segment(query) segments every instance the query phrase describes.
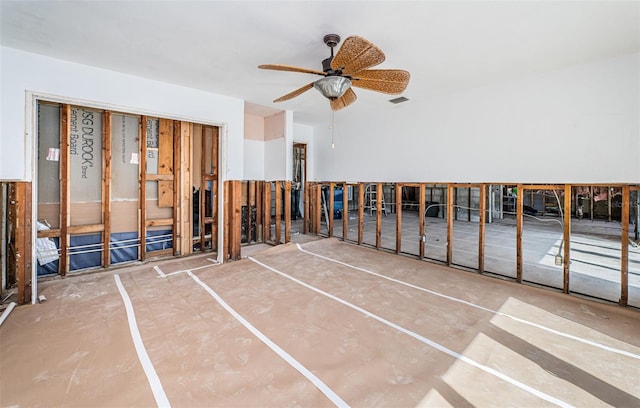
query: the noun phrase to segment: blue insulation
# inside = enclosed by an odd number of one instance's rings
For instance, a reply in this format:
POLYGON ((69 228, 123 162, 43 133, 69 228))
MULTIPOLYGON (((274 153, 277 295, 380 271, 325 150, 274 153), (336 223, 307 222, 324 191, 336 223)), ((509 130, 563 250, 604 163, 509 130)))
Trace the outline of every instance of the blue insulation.
MULTIPOLYGON (((101 266, 101 251, 102 247, 101 240, 101 234, 91 234, 70 237, 70 271, 78 270, 101 266)), ((137 232, 111 233, 111 264, 133 261, 139 259, 139 253, 138 249, 139 241, 137 232)), ((166 230, 156 230, 147 232, 147 238, 146 251, 149 252, 172 248, 173 246, 172 229, 166 230)), ((42 276, 54 274, 58 274, 59 260, 57 260, 43 265, 37 264, 37 275, 42 276)), ((59 248, 59 238, 52 238, 58 248, 59 248)))

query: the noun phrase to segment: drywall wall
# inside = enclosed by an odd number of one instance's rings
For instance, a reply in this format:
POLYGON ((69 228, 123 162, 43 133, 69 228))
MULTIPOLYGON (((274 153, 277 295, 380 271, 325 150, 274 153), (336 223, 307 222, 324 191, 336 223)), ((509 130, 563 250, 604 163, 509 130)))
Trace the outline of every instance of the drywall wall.
MULTIPOLYGON (((434 96, 419 93, 410 86, 405 94, 411 101, 395 106, 385 102, 375 109, 356 103, 337 114, 335 122, 335 149, 331 149, 331 132, 325 127, 315 127, 315 161, 323 164, 316 167, 315 178, 319 180, 475 182, 590 183, 640 183, 640 54, 633 54, 489 85, 460 92, 434 96)), ((423 73, 413 72, 414 77, 423 73)))
POLYGON ((265 153, 264 132, 264 118, 256 115, 245 114, 244 121, 244 179, 249 180, 260 180, 264 179, 264 157, 265 153))
POLYGON ((24 116, 33 101, 27 99, 26 91, 54 96, 58 101, 68 97, 70 102, 90 106, 97 106, 134 113, 141 113, 163 117, 225 126, 221 148, 226 160, 226 169, 222 169, 221 175, 223 179, 243 179, 244 121, 244 102, 240 99, 223 96, 124 74, 29 53, 3 46, 0 50, 2 57, 0 63, 1 106, 0 143, 0 179, 21 180, 31 181, 32 175, 31 135, 25 135, 33 118, 24 116))
POLYGON ((286 126, 285 122, 286 118, 286 112, 282 112, 266 117, 264 120, 265 135, 264 152, 264 176, 265 180, 285 180, 287 176, 287 145, 285 136, 286 126))

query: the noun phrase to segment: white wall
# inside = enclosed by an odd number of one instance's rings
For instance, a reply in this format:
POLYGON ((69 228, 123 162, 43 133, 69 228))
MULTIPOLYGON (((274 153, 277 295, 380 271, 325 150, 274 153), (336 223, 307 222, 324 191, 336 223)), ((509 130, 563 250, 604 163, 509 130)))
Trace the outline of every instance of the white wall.
POLYGON ((280 180, 285 180, 286 176, 286 146, 284 137, 267 141, 264 142, 264 179, 269 181, 280 180))
POLYGON ((394 106, 387 103, 378 110, 365 109, 357 103, 336 114, 335 131, 336 149, 331 150, 331 135, 326 126, 315 128, 316 180, 376 181, 495 182, 566 183, 640 183, 640 54, 634 54, 445 95, 433 96, 407 93, 410 102, 394 106))
POLYGON ((263 180, 265 167, 264 164, 265 155, 264 142, 264 118, 256 115, 245 114, 244 153, 244 180, 263 180))
POLYGON ((287 147, 285 135, 287 127, 285 121, 287 116, 285 111, 269 116, 265 118, 265 133, 264 156, 264 180, 285 180, 287 175, 287 147))
POLYGON ((210 124, 225 125, 226 130, 221 147, 226 154, 226 171, 221 172, 222 179, 243 179, 244 122, 244 102, 240 99, 223 96, 133 76, 2 47, 0 51, 2 56, 1 61, 0 83, 2 91, 0 113, 0 179, 31 180, 32 174, 31 145, 31 135, 24 135, 32 119, 24 116, 31 101, 26 100, 26 90, 39 94, 48 94, 61 98, 70 98, 75 104, 86 100, 86 105, 117 109, 133 113, 141 113, 210 124))

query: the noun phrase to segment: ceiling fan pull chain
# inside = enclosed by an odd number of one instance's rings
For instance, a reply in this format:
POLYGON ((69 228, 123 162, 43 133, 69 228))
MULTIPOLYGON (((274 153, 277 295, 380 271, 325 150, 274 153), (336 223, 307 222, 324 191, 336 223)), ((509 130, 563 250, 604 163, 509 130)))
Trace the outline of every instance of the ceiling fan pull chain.
POLYGON ((332 136, 331 145, 332 149, 335 149, 334 139, 335 133, 335 111, 332 110, 331 114, 332 116, 332 122, 331 126, 332 136))

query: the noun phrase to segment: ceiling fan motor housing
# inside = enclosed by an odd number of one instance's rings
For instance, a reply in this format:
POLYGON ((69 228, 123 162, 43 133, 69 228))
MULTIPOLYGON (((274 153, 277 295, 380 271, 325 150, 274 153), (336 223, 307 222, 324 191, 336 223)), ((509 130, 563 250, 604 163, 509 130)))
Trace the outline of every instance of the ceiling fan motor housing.
POLYGON ((329 74, 335 74, 332 72, 331 65, 334 55, 333 49, 340 41, 340 36, 336 34, 328 34, 323 37, 323 41, 327 46, 331 48, 331 54, 328 58, 323 60, 322 63, 323 71, 329 74))

